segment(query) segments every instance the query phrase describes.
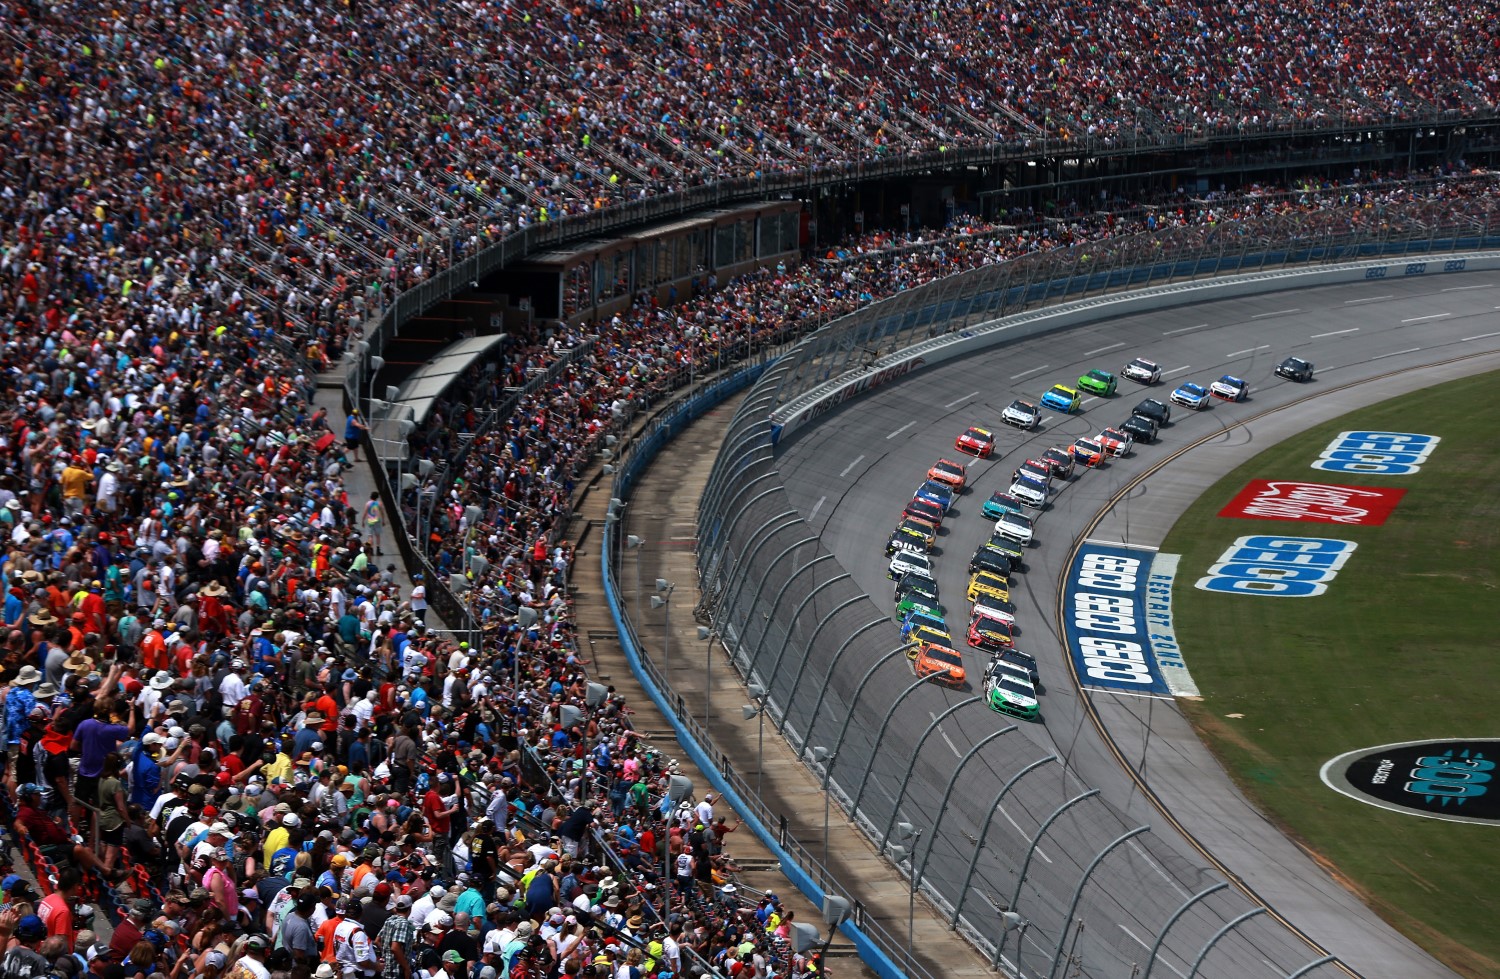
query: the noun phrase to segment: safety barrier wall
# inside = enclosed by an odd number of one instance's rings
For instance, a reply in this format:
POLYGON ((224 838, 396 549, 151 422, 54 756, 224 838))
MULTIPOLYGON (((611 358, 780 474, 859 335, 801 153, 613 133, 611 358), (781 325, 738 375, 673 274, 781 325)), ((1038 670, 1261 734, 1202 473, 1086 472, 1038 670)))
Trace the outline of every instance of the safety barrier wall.
MULTIPOLYGON (((881 849, 898 842, 903 822, 924 830, 900 866, 971 940, 1014 972, 1018 943, 1047 970, 1071 962, 1075 976, 1128 976, 1138 966, 1232 955, 1240 963, 1266 962, 1266 977, 1293 975, 1317 958, 1304 941, 1212 872, 1101 799, 1060 762, 1005 725, 975 696, 952 704, 931 685, 912 678, 889 615, 860 590, 786 496, 777 470, 777 437, 874 386, 867 378, 892 380, 919 365, 1046 330, 1061 329, 1146 308, 1354 279, 1500 267, 1498 256, 1464 253, 1467 248, 1500 247, 1500 231, 1487 216, 1402 240, 1360 238, 1308 249, 1258 241, 1256 272, 1210 283, 1193 281, 1204 260, 1201 255, 1174 256, 1141 270, 1111 269, 1086 290, 1190 268, 1186 284, 1074 303, 1055 311, 952 329, 937 317, 954 300, 951 281, 914 290, 889 335, 917 341, 914 350, 884 354, 855 377, 830 369, 826 358, 848 353, 850 336, 870 338, 893 316, 872 307, 815 333, 767 369, 736 412, 700 503, 697 552, 702 607, 743 678, 765 690, 768 716, 837 800, 881 849), (959 730, 989 729, 958 761, 938 732, 944 724, 959 730), (1029 934, 1012 939, 1001 930, 997 906, 1021 911, 1029 934), (1008 852, 995 845, 1002 817, 1031 844, 1008 852), (1391 259, 1420 258, 1425 261, 1330 264, 1330 257, 1373 252, 1391 259), (899 741, 891 723, 896 715, 921 718, 921 733, 899 741), (1314 266, 1270 272, 1271 256, 1304 258, 1314 266), (1157 946, 1148 958, 1141 944, 1117 940, 1127 932, 1157 946), (819 368, 820 383, 804 384, 809 365, 819 368), (1456 255, 1432 265, 1428 255, 1456 255), (1097 922, 1086 933, 1073 922, 1097 922)), ((847 894, 801 841, 779 841, 817 888, 847 894)), ((775 816, 740 783, 738 790, 763 835, 775 836, 775 816)), ((648 651, 635 642, 634 654, 669 708, 681 700, 662 683, 648 651)), ((1026 289, 1061 298, 1069 287, 1045 285, 1038 276, 1026 289)), ((708 740, 696 746, 725 772, 733 771, 708 740)), ((1248 247, 1223 267, 1246 268, 1248 247)), ((1067 271, 1070 256, 1058 255, 1059 270, 1067 271)), ((675 723, 694 729, 679 709, 675 723)), ((630 628, 615 602, 622 633, 630 628)))

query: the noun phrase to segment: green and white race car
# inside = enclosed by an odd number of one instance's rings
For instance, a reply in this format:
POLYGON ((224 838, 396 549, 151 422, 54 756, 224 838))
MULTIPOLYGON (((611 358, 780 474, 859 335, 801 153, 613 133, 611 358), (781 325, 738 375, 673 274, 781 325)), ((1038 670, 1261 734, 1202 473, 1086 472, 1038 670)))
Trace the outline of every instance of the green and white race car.
POLYGON ((984 677, 984 690, 988 705, 993 710, 1023 719, 1036 719, 1039 715, 1039 704, 1037 692, 1027 671, 1013 664, 996 657, 987 665, 984 677))

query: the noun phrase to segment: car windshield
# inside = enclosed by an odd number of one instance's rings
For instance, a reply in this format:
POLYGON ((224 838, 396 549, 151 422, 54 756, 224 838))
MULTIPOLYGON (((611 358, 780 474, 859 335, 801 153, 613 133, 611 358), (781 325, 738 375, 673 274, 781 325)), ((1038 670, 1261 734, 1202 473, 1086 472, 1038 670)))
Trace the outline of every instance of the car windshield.
POLYGON ((1099 451, 1100 446, 1097 440, 1086 438, 1079 438, 1075 444, 1080 448, 1089 451, 1095 452, 1099 451))
POLYGON ((1155 364, 1147 360, 1140 358, 1136 358, 1131 361, 1131 366, 1137 368, 1144 370, 1149 372, 1155 368, 1155 364))
POLYGON ((933 467, 935 471, 948 475, 957 477, 963 475, 964 471, 961 467, 950 463, 940 461, 933 467))
POLYGON ((1018 677, 1003 673, 998 679, 998 684, 1001 689, 1009 693, 1026 698, 1031 698, 1035 689, 1027 682, 1023 681, 1018 677))
POLYGON ((980 442, 985 442, 990 440, 991 436, 987 431, 972 428, 965 434, 968 439, 980 442))
POLYGON ((1062 464, 1067 464, 1070 460, 1067 453, 1057 448, 1049 448, 1044 454, 1044 459, 1050 462, 1056 462, 1062 464))
POLYGON ((1106 382, 1111 379, 1111 375, 1104 371, 1097 369, 1093 369, 1088 372, 1087 376, 1095 380, 1106 382))
POLYGON ((927 480, 918 490, 919 493, 930 493, 939 497, 946 498, 951 495, 951 489, 944 484, 931 480, 927 480))
POLYGON ((930 527, 917 521, 909 519, 903 522, 900 529, 904 531, 924 537, 924 538, 932 532, 930 527))
POLYGON ((1204 389, 1195 383, 1191 382, 1187 382, 1182 385, 1180 389, 1189 393, 1196 394, 1200 394, 1204 393, 1204 389))
POLYGON ((1009 407, 1014 410, 1024 413, 1031 413, 1035 408, 1029 403, 1025 401, 1017 399, 1012 401, 1009 407))
POLYGON ((1297 357, 1289 357, 1283 362, 1283 366, 1298 369, 1308 366, 1307 362, 1297 357))
POLYGON ((1062 385, 1057 385, 1052 388, 1050 393, 1061 398, 1070 400, 1073 396, 1073 391, 1062 385))
POLYGON ((1038 493, 1046 493, 1046 484, 1026 472, 1022 472, 1016 481, 1016 485, 1025 489, 1038 493))
POLYGON ((1022 527, 1027 529, 1031 529, 1031 523, 1028 518, 1012 512, 1007 512, 1000 517, 1000 522, 1004 523, 1008 525, 1022 527))

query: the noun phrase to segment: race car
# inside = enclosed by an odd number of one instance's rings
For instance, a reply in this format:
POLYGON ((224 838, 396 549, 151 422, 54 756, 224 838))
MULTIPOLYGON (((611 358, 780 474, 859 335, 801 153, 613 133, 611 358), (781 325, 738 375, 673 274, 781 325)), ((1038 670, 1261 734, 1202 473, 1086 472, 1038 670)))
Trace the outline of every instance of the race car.
POLYGON ((947 626, 945 620, 940 616, 931 615, 924 611, 914 609, 903 616, 900 631, 901 638, 909 638, 918 628, 926 627, 947 633, 947 626))
POLYGON ((1009 489, 1009 494, 1021 500, 1031 507, 1040 509, 1046 506, 1049 492, 1047 484, 1026 472, 1018 472, 1009 489))
POLYGON ((935 529, 940 526, 945 513, 944 508, 937 504, 924 499, 914 498, 907 504, 901 516, 902 520, 915 519, 927 522, 935 529))
POLYGON ((1155 440, 1158 431, 1157 424, 1150 419, 1139 415, 1132 415, 1118 426, 1120 430, 1132 436, 1135 441, 1143 443, 1149 443, 1155 440))
POLYGON ((1235 402, 1242 402, 1247 398, 1249 390, 1248 382, 1235 376, 1226 374, 1210 385, 1210 395, 1220 400, 1235 402))
POLYGON ((979 571, 987 571, 1007 578, 1015 568, 1015 564, 1010 556, 992 548, 981 546, 970 559, 967 571, 971 575, 979 571))
POLYGON ((1013 513, 1005 513, 997 520, 994 526, 994 531, 1009 538, 1024 546, 1029 546, 1033 537, 1033 527, 1030 519, 1022 515, 1013 513))
POLYGON ((1028 459, 1014 470, 1012 474, 1012 480, 1018 479, 1024 475, 1028 475, 1050 488, 1052 476, 1050 464, 1037 459, 1028 459))
POLYGON ((1018 634, 1020 630, 1016 623, 1015 616, 1016 608, 1013 604, 989 598, 982 598, 971 606, 971 619, 981 617, 993 619, 1006 623, 1011 629, 1013 634, 1018 634))
POLYGON ((966 676, 961 655, 950 647, 926 642, 918 647, 912 662, 913 671, 917 676, 955 687, 962 687, 966 682, 966 676))
POLYGON ((974 573, 971 577, 966 593, 966 599, 970 602, 976 601, 980 596, 984 596, 1001 601, 1009 601, 1008 579, 991 572, 982 570, 974 573))
POLYGON ((977 427, 971 427, 955 440, 955 446, 959 451, 969 453, 981 458, 987 458, 992 454, 994 447, 994 435, 988 430, 977 427))
POLYGON ((1169 423, 1171 413, 1169 405, 1152 398, 1142 400, 1132 410, 1132 414, 1147 418, 1154 422, 1158 426, 1163 426, 1169 423))
POLYGON ((1208 390, 1195 382, 1188 381, 1181 384, 1169 396, 1170 402, 1195 410, 1200 410, 1208 405, 1210 398, 1208 390))
POLYGON ((907 613, 919 610, 941 620, 946 614, 946 608, 934 598, 912 592, 907 594, 899 599, 896 606, 898 616, 904 617, 907 613))
POLYGON ((1116 428, 1104 428, 1096 438, 1108 455, 1117 458, 1125 456, 1131 451, 1134 441, 1132 436, 1116 428))
POLYGON ((1039 715, 1039 703, 1035 688, 1024 670, 997 657, 991 660, 986 669, 984 677, 984 690, 986 701, 992 710, 1024 719, 1032 719, 1039 715))
POLYGON ((1059 447, 1049 447, 1042 455, 1041 460, 1048 464, 1054 477, 1064 480, 1070 479, 1074 470, 1074 460, 1068 451, 1059 447))
POLYGON ((1021 571, 1024 563, 1025 551, 1023 545, 1010 537, 997 531, 992 531, 990 538, 981 546, 1007 555, 1012 561, 1013 570, 1021 571))
POLYGON ((1013 646, 1000 653, 999 658, 1026 671, 1031 682, 1037 689, 1038 693, 1046 694, 1041 682, 1036 659, 1031 655, 1013 646))
POLYGON ((1097 439, 1090 437, 1079 437, 1070 449, 1071 454, 1078 463, 1087 468, 1095 468, 1103 463, 1105 456, 1102 444, 1097 439))
POLYGON ((953 638, 946 628, 938 629, 923 625, 913 629, 908 638, 907 654, 909 659, 914 658, 921 644, 929 643, 951 647, 955 644, 953 638))
POLYGON ((1160 379, 1161 370, 1158 364, 1148 359, 1138 357, 1133 359, 1122 368, 1121 372, 1122 376, 1147 386, 1154 384, 1160 379))
POLYGON ((967 639, 970 646, 990 651, 998 651, 1009 647, 1014 643, 1013 631, 1010 623, 983 615, 975 615, 970 624, 967 639))
POLYGON ((1037 427, 1041 419, 1041 411, 1034 403, 1020 399, 1014 399, 1001 413, 1002 422, 1027 430, 1037 427))
POLYGON ((885 546, 885 555, 890 556, 898 550, 908 551, 926 554, 930 547, 930 543, 925 536, 902 526, 893 531, 885 546))
POLYGON ((913 499, 924 500, 940 507, 945 515, 950 508, 953 502, 955 494, 953 489, 946 484, 932 480, 926 480, 913 492, 913 499))
POLYGON ((928 479, 951 486, 955 491, 962 492, 966 482, 966 467, 962 464, 945 459, 941 459, 927 471, 928 479))
POLYGON ((925 604, 934 605, 938 602, 938 587, 936 581, 930 578, 915 574, 907 574, 897 580, 894 589, 895 600, 899 602, 909 597, 919 597, 925 604))
POLYGON ((1042 395, 1041 404, 1045 407, 1065 413, 1072 413, 1078 410, 1081 399, 1078 390, 1059 384, 1054 386, 1042 395))
POLYGON ((927 555, 917 552, 897 550, 891 558, 888 567, 888 578, 896 579, 906 574, 914 574, 930 578, 934 578, 932 561, 927 555))
POLYGON ((1312 380, 1314 375, 1314 364, 1296 356, 1288 356, 1275 369, 1276 375, 1298 382, 1306 382, 1312 380))
POLYGON ((1011 512, 1024 513, 1024 505, 1022 501, 1011 495, 997 491, 990 496, 982 506, 982 515, 987 518, 996 519, 1004 512, 1011 512))
POLYGON ((1098 369, 1092 369, 1078 378, 1078 388, 1099 396, 1106 397, 1113 395, 1117 388, 1117 379, 1112 373, 1098 369))
POLYGON ((904 529, 920 535, 924 538, 929 548, 936 543, 937 527, 929 521, 919 518, 904 518, 898 528, 904 529))

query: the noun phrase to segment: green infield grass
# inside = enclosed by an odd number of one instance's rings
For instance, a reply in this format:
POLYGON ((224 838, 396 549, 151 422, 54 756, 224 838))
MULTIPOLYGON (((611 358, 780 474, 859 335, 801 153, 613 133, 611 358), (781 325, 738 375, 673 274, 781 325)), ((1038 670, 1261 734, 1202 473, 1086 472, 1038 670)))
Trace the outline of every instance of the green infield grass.
POLYGON ((1336 793, 1319 779, 1323 763, 1346 751, 1431 738, 1500 738, 1500 496, 1500 373, 1443 384, 1346 415, 1272 447, 1219 481, 1178 521, 1161 549, 1183 555, 1172 599, 1178 640, 1204 699, 1182 704, 1201 735, 1245 792, 1328 869, 1395 926, 1450 966, 1468 976, 1500 977, 1500 825, 1452 822, 1382 809, 1336 793), (1260 534, 1347 540, 1359 545, 1323 595, 1305 598, 1215 594, 1194 585, 1237 537, 1260 534), (1407 489, 1383 526, 1219 517, 1218 512, 1253 478, 1407 489), (1442 437, 1419 473, 1404 476, 1343 474, 1310 468, 1337 433, 1348 430, 1415 432, 1442 437))

